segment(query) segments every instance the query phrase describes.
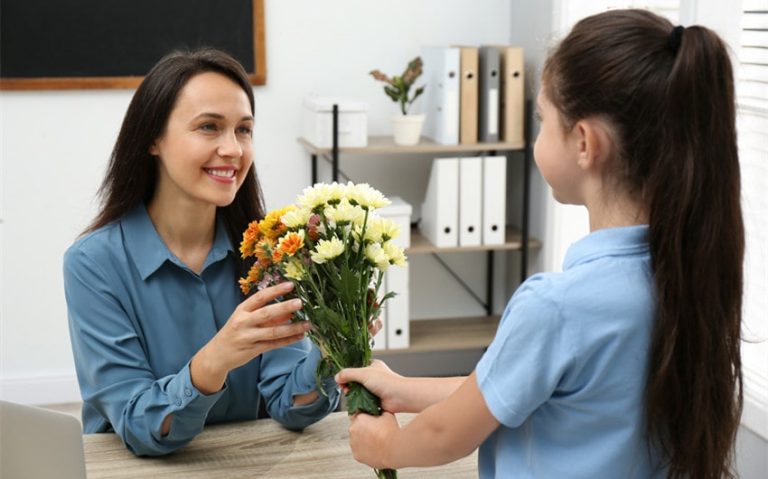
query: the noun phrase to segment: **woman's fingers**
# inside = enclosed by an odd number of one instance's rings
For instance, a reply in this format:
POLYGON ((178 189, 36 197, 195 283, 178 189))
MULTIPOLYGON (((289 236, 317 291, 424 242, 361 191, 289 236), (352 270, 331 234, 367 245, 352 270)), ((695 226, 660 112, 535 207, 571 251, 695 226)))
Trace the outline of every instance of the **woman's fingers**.
POLYGON ((299 299, 292 299, 290 300, 266 305, 251 313, 250 316, 249 324, 253 326, 262 326, 274 323, 280 319, 286 316, 290 317, 294 313, 302 308, 302 301, 299 299))
POLYGON ((273 286, 269 287, 259 291, 248 298, 240 304, 240 307, 249 312, 255 311, 270 303, 279 297, 284 295, 292 291, 294 287, 293 282, 286 282, 273 286))
POLYGON ((297 336, 303 337, 309 328, 309 324, 306 322, 300 322, 254 328, 253 333, 250 340, 255 343, 260 342, 269 342, 297 336))

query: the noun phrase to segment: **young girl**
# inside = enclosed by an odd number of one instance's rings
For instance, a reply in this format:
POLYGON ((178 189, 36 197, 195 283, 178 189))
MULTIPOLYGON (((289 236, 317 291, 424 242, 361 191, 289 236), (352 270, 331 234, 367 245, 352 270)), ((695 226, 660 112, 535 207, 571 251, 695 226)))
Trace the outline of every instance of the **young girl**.
POLYGON ((469 378, 403 378, 379 362, 368 368, 340 371, 338 383, 360 382, 381 397, 387 412, 420 412, 409 425, 401 429, 392 415, 354 417, 350 429, 350 444, 356 459, 376 468, 436 465, 456 460, 478 448, 480 477, 622 477, 718 478, 731 475, 732 448, 739 421, 741 402, 740 336, 743 242, 732 72, 725 44, 711 31, 702 27, 675 27, 666 20, 644 10, 615 10, 583 19, 551 54, 545 65, 537 107, 542 123, 534 151, 537 164, 558 202, 587 206, 591 233, 570 247, 561 273, 537 274, 524 282, 509 302, 494 340, 469 378))
POLYGON ((100 212, 85 234, 64 255, 64 276, 71 337, 83 402, 82 413, 85 433, 114 431, 136 455, 164 455, 186 444, 209 423, 256 418, 263 398, 269 415, 291 429, 300 429, 324 417, 337 406, 338 394, 332 386, 330 396, 317 395, 315 373, 320 354, 304 336, 308 324, 287 322, 301 306, 299 299, 270 305, 274 299, 291 291, 291 283, 268 288, 243 301, 236 281, 249 268, 240 261, 237 247, 248 222, 264 217, 261 194, 252 160, 253 92, 243 67, 228 55, 212 49, 190 53, 174 53, 162 59, 146 76, 129 105, 101 190, 104 201, 100 212))

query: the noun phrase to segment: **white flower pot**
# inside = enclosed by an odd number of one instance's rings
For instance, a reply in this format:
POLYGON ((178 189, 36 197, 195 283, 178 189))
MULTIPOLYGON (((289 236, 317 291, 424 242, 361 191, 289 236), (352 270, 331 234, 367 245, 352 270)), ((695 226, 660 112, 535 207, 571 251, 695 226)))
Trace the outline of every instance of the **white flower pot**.
POLYGON ((405 146, 418 144, 425 119, 425 114, 420 114, 418 115, 398 115, 394 117, 392 121, 393 125, 394 144, 405 146))

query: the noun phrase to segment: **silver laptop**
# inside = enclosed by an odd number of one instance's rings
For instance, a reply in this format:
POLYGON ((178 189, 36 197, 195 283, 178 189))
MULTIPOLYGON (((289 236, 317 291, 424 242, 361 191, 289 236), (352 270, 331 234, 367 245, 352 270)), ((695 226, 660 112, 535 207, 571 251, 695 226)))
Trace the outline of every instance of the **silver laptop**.
POLYGON ((69 415, 35 407, 0 401, 0 479, 45 479, 49 478, 64 479, 85 479, 86 475, 81 424, 77 419, 69 415))

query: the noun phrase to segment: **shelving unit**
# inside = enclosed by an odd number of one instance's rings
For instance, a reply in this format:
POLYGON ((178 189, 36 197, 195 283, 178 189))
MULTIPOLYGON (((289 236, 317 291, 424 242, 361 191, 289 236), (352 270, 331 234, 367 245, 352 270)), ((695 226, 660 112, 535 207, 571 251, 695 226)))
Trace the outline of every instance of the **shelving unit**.
MULTIPOLYGON (((377 155, 483 153, 493 156, 499 152, 511 152, 516 151, 524 153, 522 213, 522 224, 520 230, 507 226, 505 244, 467 247, 435 247, 415 227, 411 232, 411 246, 406 250, 407 254, 433 254, 462 285, 469 290, 461 278, 452 271, 436 254, 443 253, 474 252, 487 252, 487 288, 485 301, 480 301, 474 293, 470 292, 486 309, 486 316, 463 318, 410 320, 410 347, 405 349, 380 350, 375 352, 376 357, 389 358, 398 355, 415 353, 450 352, 484 349, 491 342, 498 326, 499 316, 492 314, 494 252, 501 250, 521 251, 520 281, 527 279, 527 264, 530 250, 541 248, 540 241, 529 236, 530 180, 532 159, 530 131, 530 121, 526 121, 525 143, 513 143, 505 142, 447 145, 439 144, 423 137, 418 144, 411 146, 400 146, 395 144, 392 137, 378 136, 369 137, 367 147, 342 148, 338 146, 338 108, 335 104, 332 111, 333 145, 328 148, 318 147, 302 137, 297 140, 311 156, 313 185, 318 181, 318 158, 324 158, 332 164, 331 181, 338 181, 340 155, 377 155)), ((526 102, 526 118, 530 118, 531 102, 526 102)))

